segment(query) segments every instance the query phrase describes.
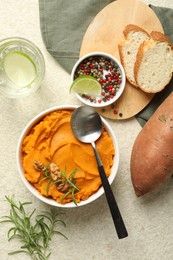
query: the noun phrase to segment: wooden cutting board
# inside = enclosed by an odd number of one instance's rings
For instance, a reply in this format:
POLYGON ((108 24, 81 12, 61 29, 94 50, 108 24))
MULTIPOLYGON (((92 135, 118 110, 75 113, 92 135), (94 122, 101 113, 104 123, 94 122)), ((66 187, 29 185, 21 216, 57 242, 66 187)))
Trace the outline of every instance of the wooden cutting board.
MULTIPOLYGON (((80 52, 80 57, 90 52, 97 51, 101 51, 109 53, 116 57, 119 61, 118 43, 122 40, 123 36, 123 31, 126 25, 131 24, 135 24, 141 27, 150 33, 150 32, 154 30, 164 32, 161 24, 155 13, 152 10, 152 9, 142 2, 135 0, 117 0, 108 5, 103 9, 97 15, 91 23, 88 28, 84 36, 80 52)), ((112 119, 126 119, 131 117, 135 115, 139 112, 152 100, 153 94, 148 94, 133 86, 127 81, 124 92, 118 101, 113 104, 113 105, 102 108, 97 109, 98 112, 105 117, 112 119)))

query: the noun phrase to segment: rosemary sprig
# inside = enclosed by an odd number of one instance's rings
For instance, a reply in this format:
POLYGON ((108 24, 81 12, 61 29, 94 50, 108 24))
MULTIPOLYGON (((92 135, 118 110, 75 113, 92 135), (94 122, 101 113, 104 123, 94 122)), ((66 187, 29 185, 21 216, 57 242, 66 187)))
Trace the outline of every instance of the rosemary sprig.
POLYGON ((14 201, 13 197, 7 197, 6 195, 6 199, 10 206, 11 207, 9 216, 3 216, 4 220, 1 220, 0 223, 9 222, 13 225, 8 231, 7 235, 10 242, 13 239, 17 238, 21 241, 22 245, 20 249, 9 253, 9 255, 13 255, 19 253, 28 253, 32 259, 37 260, 48 260, 52 252, 47 252, 49 247, 49 243, 51 240, 53 234, 58 234, 62 236, 67 239, 65 235, 56 229, 57 224, 60 223, 65 227, 65 222, 57 218, 58 216, 53 208, 50 212, 44 211, 40 214, 35 217, 35 222, 32 218, 34 214, 36 209, 33 210, 30 214, 26 212, 25 207, 29 204, 33 204, 30 202, 23 202, 23 203, 19 201, 18 204, 14 201))
POLYGON ((75 184, 75 181, 74 176, 77 169, 75 169, 71 172, 69 176, 67 176, 66 171, 67 170, 61 171, 59 170, 58 166, 53 163, 54 168, 54 172, 51 172, 50 166, 53 165, 50 163, 45 166, 40 162, 36 162, 39 166, 40 168, 44 169, 42 172, 43 176, 39 183, 41 184, 43 181, 47 180, 46 187, 46 193, 48 197, 49 192, 49 188, 55 184, 56 185, 58 190, 64 193, 64 194, 61 198, 61 202, 69 195, 71 194, 72 200, 75 204, 76 206, 77 204, 75 198, 75 192, 80 190, 79 189, 75 184), (56 173, 55 171, 56 168, 56 173), (53 178, 54 176, 54 180, 53 178))
POLYGON ((72 197, 72 200, 75 204, 77 207, 76 198, 75 200, 75 195, 74 195, 76 191, 79 191, 79 189, 75 184, 74 175, 77 170, 78 169, 74 169, 69 176, 69 177, 67 176, 66 171, 62 171, 61 173, 65 180, 68 184, 69 186, 69 188, 65 194, 61 197, 61 201, 63 201, 70 193, 72 197))

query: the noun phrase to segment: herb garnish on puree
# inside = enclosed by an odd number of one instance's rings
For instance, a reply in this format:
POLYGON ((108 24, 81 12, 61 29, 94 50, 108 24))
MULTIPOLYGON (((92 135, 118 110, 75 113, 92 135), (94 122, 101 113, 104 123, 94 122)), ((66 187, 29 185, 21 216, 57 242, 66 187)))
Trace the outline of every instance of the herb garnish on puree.
MULTIPOLYGON (((100 177, 98 172, 95 157, 91 145, 82 143, 76 139, 71 129, 70 122, 72 111, 70 110, 57 110, 44 117, 42 121, 41 121, 33 127, 28 135, 24 139, 22 148, 23 156, 23 165, 26 179, 44 196, 51 197, 59 203, 67 203, 73 200, 72 195, 68 194, 62 201, 64 194, 61 190, 57 189, 57 184, 49 185, 49 189, 46 189, 49 179, 45 178, 45 180, 41 181, 44 177, 41 171, 36 170, 34 166, 34 162, 40 162, 44 165, 48 165, 50 162, 55 164, 59 167, 60 171, 66 170, 67 178, 76 169, 73 177, 78 190, 75 191, 74 195, 76 203, 86 199, 98 190, 101 185, 100 177)), ((105 128, 103 128, 101 137, 99 139, 96 143, 107 177, 110 175, 113 162, 113 158, 115 154, 113 143, 105 128)))

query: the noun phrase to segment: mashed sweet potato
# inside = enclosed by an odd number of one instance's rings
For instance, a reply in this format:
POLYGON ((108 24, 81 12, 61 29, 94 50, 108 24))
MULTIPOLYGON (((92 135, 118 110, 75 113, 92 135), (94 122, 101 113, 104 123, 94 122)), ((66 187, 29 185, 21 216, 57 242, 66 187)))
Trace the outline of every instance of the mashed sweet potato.
MULTIPOLYGON (((41 172, 37 171, 33 166, 35 161, 39 161, 45 165, 54 162, 62 171, 66 171, 67 176, 75 169, 77 169, 74 176, 76 186, 80 189, 75 194, 75 198, 76 202, 80 202, 81 200, 85 200, 99 189, 101 182, 99 175, 95 158, 91 144, 85 144, 77 140, 71 129, 70 122, 72 111, 68 110, 57 110, 44 117, 42 121, 41 121, 33 127, 28 135, 24 138, 22 147, 23 157, 23 165, 26 179, 44 196, 51 197, 59 203, 67 203, 73 200, 70 194, 62 202, 61 199, 64 193, 58 190, 56 184, 50 185, 47 194, 46 187, 48 180, 42 181, 43 177, 41 172)), ((115 154, 113 143, 106 130, 103 127, 102 135, 96 143, 107 177, 109 176, 111 171, 111 167, 113 163, 113 158, 115 154)))

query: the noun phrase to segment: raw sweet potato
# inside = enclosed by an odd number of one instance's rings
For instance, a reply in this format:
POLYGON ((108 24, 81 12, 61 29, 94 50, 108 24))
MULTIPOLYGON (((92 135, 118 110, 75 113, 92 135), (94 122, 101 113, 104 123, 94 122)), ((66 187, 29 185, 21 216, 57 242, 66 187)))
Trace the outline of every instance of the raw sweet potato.
POLYGON ((152 116, 140 132, 136 139, 132 150, 130 166, 131 168, 131 177, 135 192, 137 196, 141 196, 161 186, 173 173, 173 91, 159 107, 152 116))

